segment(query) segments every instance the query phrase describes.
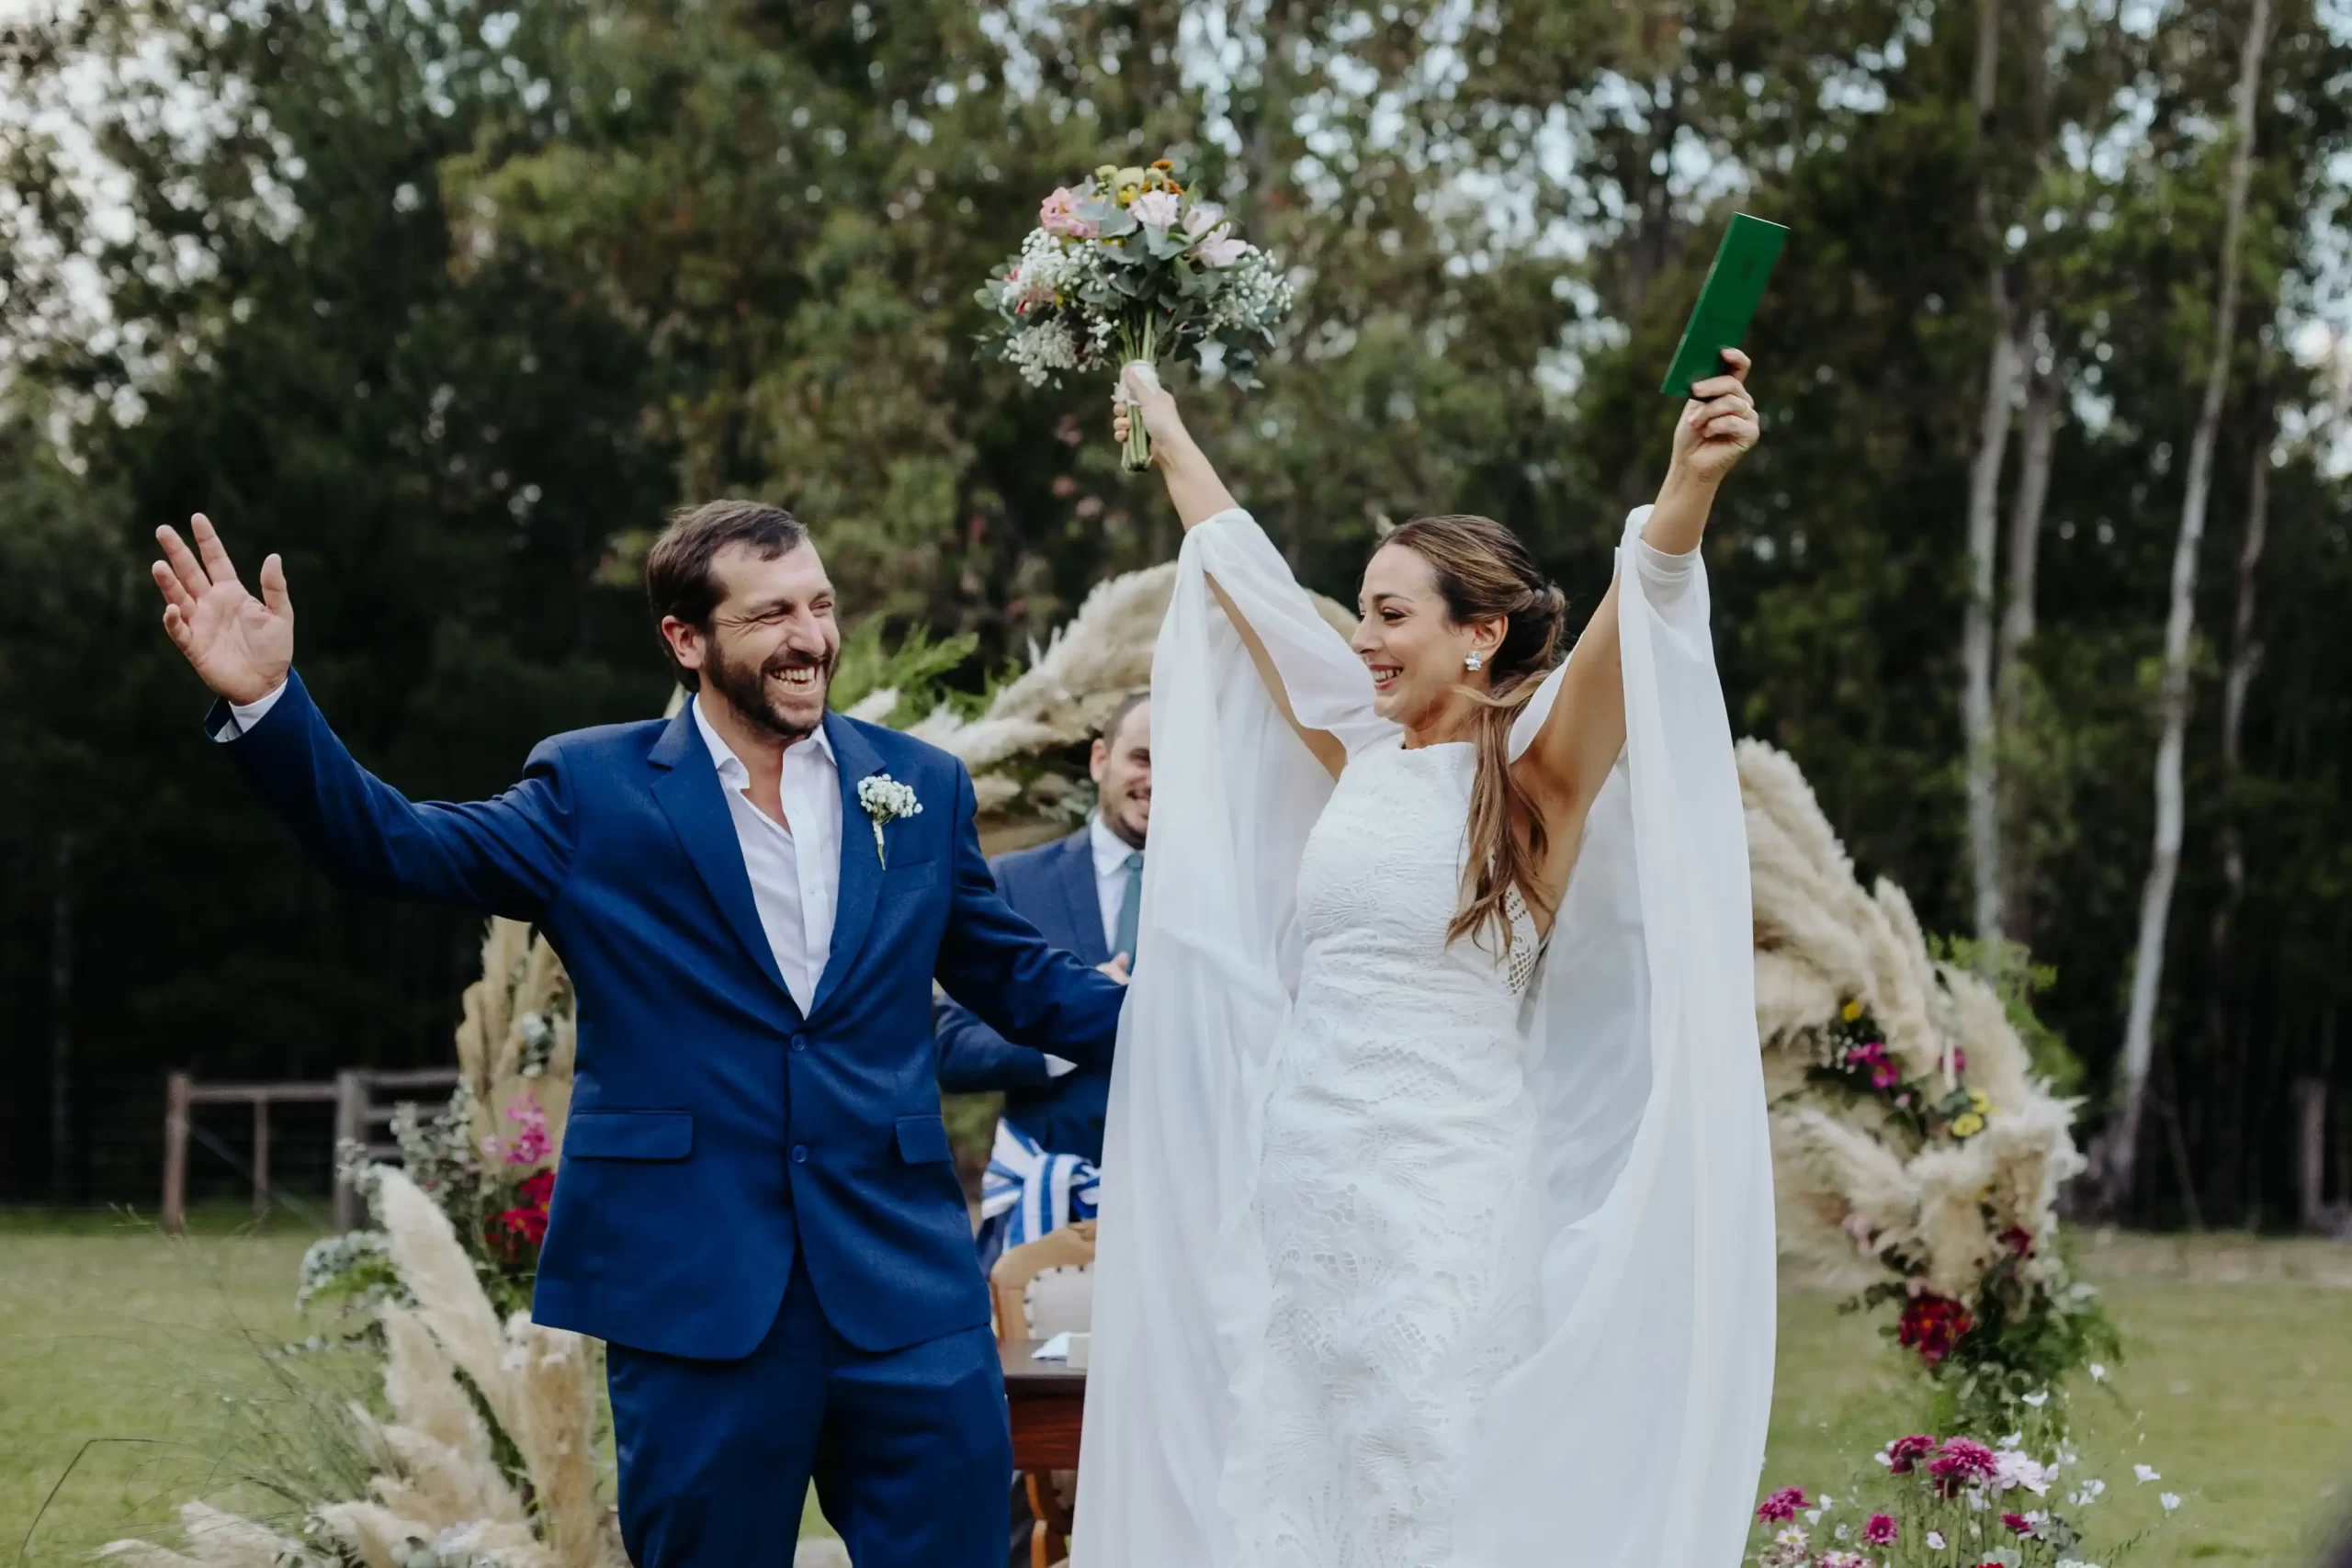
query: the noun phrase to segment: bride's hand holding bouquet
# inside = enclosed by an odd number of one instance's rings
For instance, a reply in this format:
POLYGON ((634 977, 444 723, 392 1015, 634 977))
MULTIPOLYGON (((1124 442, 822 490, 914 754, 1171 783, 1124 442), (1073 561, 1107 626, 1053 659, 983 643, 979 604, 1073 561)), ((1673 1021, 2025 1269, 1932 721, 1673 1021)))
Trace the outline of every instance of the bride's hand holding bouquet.
MULTIPOLYGON (((1041 205, 1039 221, 1015 256, 978 293, 979 302, 998 311, 1002 327, 985 343, 1035 387, 1056 381, 1065 368, 1111 372, 1132 362, 1211 364, 1237 387, 1255 387, 1255 359, 1292 308, 1291 288, 1273 256, 1238 237, 1220 208, 1196 199, 1165 158, 1147 166, 1102 165, 1082 186, 1057 188, 1041 205)), ((1147 425, 1135 423, 1124 436, 1123 465, 1134 472, 1150 465, 1147 425)))

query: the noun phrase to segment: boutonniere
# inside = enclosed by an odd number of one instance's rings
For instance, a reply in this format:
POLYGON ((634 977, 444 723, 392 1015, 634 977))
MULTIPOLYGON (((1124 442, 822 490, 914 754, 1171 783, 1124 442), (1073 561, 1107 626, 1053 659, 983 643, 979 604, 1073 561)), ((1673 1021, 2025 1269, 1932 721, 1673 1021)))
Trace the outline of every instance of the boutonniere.
POLYGON ((863 779, 858 785, 858 798, 873 827, 878 857, 887 870, 884 826, 890 821, 920 815, 923 808, 911 787, 896 781, 887 773, 880 773, 863 779))

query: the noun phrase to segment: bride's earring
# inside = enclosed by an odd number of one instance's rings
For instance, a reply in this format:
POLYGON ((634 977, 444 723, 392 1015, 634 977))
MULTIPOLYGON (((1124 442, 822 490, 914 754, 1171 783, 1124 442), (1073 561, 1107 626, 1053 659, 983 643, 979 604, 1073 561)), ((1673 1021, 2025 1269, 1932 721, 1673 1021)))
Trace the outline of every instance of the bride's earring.
POLYGON ((1475 649, 1466 655, 1464 662, 1465 669, 1471 671, 1478 671, 1483 666, 1484 660, 1482 655, 1475 649))

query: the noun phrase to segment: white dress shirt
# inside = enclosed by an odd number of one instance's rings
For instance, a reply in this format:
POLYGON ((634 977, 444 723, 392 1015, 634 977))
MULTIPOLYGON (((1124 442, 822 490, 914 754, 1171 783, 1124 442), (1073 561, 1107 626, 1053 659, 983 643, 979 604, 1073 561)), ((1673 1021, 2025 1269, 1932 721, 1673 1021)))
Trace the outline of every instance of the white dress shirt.
MULTIPOLYGON (((1106 951, 1117 955, 1120 918, 1130 877, 1125 861, 1135 850, 1107 826, 1099 812, 1090 818, 1089 835, 1106 951)), ((1135 954, 1128 953, 1131 964, 1135 954)))
POLYGON ((785 750, 779 783, 780 801, 789 829, 758 810, 749 800, 750 772, 708 721, 696 698, 689 705, 727 798, 763 932, 787 987, 805 1017, 811 1010, 814 994, 828 960, 836 919, 842 817, 838 766, 823 728, 785 750))
MULTIPOLYGON (((838 765, 822 727, 784 752, 779 785, 780 800, 789 829, 762 812, 748 800, 749 771, 706 718, 697 700, 689 705, 726 796, 763 930, 785 984, 805 1017, 811 1010, 815 990, 828 961, 837 912, 842 821, 838 765)), ((251 704, 229 704, 229 718, 214 738, 231 741, 257 724, 283 695, 285 683, 251 704)))

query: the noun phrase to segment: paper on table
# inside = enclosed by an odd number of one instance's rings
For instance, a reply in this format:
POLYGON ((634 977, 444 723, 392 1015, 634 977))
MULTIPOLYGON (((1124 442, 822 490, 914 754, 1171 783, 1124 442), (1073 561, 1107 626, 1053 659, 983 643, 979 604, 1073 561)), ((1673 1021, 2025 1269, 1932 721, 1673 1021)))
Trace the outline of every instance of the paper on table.
POLYGON ((1055 1335, 1041 1344, 1032 1354, 1032 1360, 1068 1360, 1072 1335, 1069 1330, 1055 1335))

